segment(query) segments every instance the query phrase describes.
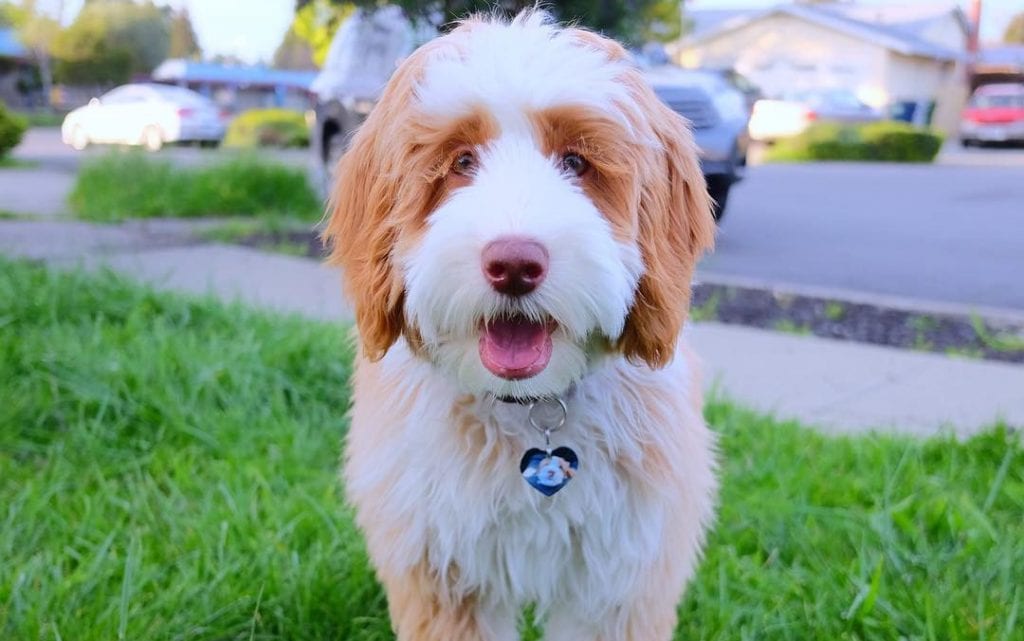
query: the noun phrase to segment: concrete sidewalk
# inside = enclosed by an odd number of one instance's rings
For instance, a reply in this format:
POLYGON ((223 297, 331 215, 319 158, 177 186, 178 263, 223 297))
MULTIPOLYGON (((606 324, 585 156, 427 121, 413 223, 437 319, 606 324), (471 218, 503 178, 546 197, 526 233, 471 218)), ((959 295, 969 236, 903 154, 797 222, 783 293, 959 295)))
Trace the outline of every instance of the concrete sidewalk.
MULTIPOLYGON (((707 385, 713 392, 782 419, 791 418, 832 431, 861 431, 875 429, 924 435, 948 430, 964 436, 1001 420, 1024 427, 1024 367, 923 353, 711 323, 697 323, 688 330, 695 348, 704 360, 707 385)), ((234 246, 195 243, 188 225, 174 220, 99 227, 82 223, 0 221, 0 254, 39 259, 63 268, 105 266, 159 288, 218 296, 279 311, 344 322, 351 320, 351 310, 342 302, 338 272, 309 259, 282 256, 234 246)))

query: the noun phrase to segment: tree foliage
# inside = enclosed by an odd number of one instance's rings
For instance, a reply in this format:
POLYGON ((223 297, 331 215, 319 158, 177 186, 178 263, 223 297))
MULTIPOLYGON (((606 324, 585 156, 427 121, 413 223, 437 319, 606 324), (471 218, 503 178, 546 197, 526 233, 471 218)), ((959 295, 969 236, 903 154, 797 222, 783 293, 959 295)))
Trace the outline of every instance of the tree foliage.
POLYGON ((170 20, 166 12, 151 1, 136 3, 129 0, 92 0, 84 5, 72 24, 58 36, 54 44, 54 55, 58 60, 56 76, 64 82, 90 84, 114 84, 128 81, 132 75, 149 73, 168 56, 170 49, 170 20))
POLYGON ((272 61, 275 68, 282 69, 312 70, 316 68, 313 57, 312 45, 297 35, 294 29, 290 27, 286 33, 282 41, 274 52, 272 61))
MULTIPOLYGON (((682 24, 679 0, 552 0, 541 5, 562 22, 574 22, 618 39, 626 43, 635 45, 650 41, 668 41, 679 37, 682 24)), ((513 15, 524 9, 536 6, 535 0, 446 0, 434 1, 412 0, 396 0, 392 3, 400 6, 410 18, 416 21, 425 20, 440 26, 474 13, 513 15)), ((326 3, 372 9, 381 5, 380 0, 296 0, 299 11, 312 4, 326 3)))
POLYGON ((286 43, 290 35, 307 45, 311 51, 312 59, 316 66, 322 66, 325 60, 334 35, 341 24, 356 8, 356 4, 334 0, 299 0, 295 17, 282 45, 286 43))
POLYGON ((191 21, 187 7, 179 10, 169 10, 169 50, 168 57, 173 58, 198 59, 201 55, 201 49, 191 21))
POLYGON ((21 90, 27 93, 41 90, 44 103, 48 104, 53 80, 52 61, 54 45, 61 29, 59 22, 39 11, 35 0, 23 0, 22 4, 3 3, 0 7, 0 19, 8 25, 15 28, 20 42, 29 50, 36 65, 36 70, 19 80, 21 90))
POLYGON ((1012 18, 1005 31, 1003 37, 1004 42, 1010 44, 1020 44, 1024 45, 1024 12, 1020 12, 1012 18))

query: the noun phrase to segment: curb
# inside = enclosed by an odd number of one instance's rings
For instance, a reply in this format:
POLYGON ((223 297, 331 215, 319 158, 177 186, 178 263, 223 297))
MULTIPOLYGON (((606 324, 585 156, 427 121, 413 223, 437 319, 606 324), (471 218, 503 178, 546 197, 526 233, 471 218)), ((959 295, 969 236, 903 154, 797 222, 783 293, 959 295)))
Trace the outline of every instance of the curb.
POLYGON ((939 301, 828 287, 778 282, 707 272, 698 271, 693 283, 745 288, 772 292, 776 294, 790 295, 846 302, 921 314, 967 317, 979 317, 986 321, 997 324, 1024 325, 1024 310, 939 301))

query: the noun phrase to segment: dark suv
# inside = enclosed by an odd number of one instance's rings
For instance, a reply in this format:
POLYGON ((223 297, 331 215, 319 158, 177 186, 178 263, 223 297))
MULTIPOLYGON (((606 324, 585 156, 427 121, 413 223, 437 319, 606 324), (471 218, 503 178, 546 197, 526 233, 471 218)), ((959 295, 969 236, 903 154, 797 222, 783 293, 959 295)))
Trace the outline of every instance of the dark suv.
POLYGON ((645 74, 655 92, 669 107, 689 120, 698 145, 702 170, 707 181, 709 193, 716 202, 714 214, 718 221, 724 214, 732 186, 742 178, 746 168, 749 139, 747 127, 749 116, 748 99, 720 71, 686 70, 671 65, 645 69, 645 74))
MULTIPOLYGON (((691 71, 668 65, 647 67, 644 72, 658 96, 674 110, 690 120, 700 152, 701 165, 707 181, 709 193, 716 202, 714 213, 716 221, 723 215, 732 186, 741 179, 746 166, 748 141, 747 126, 749 115, 748 102, 744 93, 731 84, 725 75, 716 71, 691 71)), ((334 82, 343 75, 346 58, 343 52, 337 56, 338 64, 333 63, 331 54, 314 86, 318 96, 311 145, 326 181, 353 131, 366 117, 378 96, 378 91, 351 91, 352 83, 334 82)), ((378 85, 383 86, 386 77, 378 85)))

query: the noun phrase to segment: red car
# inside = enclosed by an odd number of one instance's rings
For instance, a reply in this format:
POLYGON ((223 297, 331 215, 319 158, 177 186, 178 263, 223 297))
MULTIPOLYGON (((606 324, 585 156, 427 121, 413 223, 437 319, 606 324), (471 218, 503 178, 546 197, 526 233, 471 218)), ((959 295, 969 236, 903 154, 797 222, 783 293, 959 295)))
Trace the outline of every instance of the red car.
POLYGON ((1024 84, 994 84, 979 87, 974 93, 962 115, 960 129, 960 141, 964 147, 989 143, 1024 143, 1024 84))

